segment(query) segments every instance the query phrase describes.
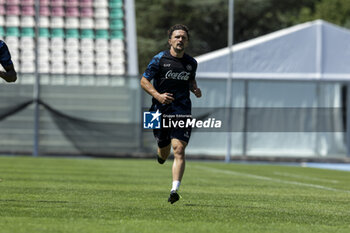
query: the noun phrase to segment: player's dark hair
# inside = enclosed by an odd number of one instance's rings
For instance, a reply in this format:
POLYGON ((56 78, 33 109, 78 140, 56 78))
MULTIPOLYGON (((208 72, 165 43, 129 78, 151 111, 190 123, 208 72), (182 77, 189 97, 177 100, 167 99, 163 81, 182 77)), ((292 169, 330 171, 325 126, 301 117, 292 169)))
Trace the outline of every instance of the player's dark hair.
POLYGON ((182 30, 186 32, 188 39, 190 38, 189 31, 188 27, 185 25, 181 24, 177 24, 171 27, 170 28, 168 31, 168 38, 171 39, 172 33, 176 30, 182 30))

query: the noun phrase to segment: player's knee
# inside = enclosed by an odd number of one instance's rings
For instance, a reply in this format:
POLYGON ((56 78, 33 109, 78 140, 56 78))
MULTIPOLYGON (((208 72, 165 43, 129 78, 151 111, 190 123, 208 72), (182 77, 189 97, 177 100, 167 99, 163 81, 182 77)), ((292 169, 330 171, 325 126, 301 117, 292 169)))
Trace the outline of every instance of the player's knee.
POLYGON ((184 157, 185 151, 185 146, 180 144, 175 144, 177 145, 173 145, 174 156, 176 156, 182 158, 180 157, 184 157))
POLYGON ((167 158, 170 154, 170 148, 171 150, 170 144, 166 146, 161 148, 158 148, 158 152, 162 158, 167 158))

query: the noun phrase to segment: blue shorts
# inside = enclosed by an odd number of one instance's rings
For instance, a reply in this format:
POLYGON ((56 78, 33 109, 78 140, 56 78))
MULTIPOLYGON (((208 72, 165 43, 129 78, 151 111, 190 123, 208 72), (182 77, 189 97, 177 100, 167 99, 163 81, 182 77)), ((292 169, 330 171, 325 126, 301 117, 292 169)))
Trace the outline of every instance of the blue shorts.
POLYGON ((154 129, 153 132, 155 138, 156 138, 158 145, 159 148, 162 148, 167 146, 171 143, 171 139, 173 139, 174 138, 185 142, 188 143, 191 135, 191 128, 163 128, 161 129, 154 129))

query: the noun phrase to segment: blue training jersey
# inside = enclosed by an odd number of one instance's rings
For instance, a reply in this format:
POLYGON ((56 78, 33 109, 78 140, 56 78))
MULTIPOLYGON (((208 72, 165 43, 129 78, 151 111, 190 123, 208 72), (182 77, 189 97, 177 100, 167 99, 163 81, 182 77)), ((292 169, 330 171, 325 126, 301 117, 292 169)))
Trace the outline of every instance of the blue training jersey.
POLYGON ((171 104, 162 104, 154 98, 152 100, 152 104, 151 111, 156 111, 158 108, 162 113, 173 114, 191 114, 191 110, 190 89, 189 85, 190 79, 194 81, 197 67, 197 61, 192 57, 186 54, 181 58, 173 57, 168 49, 168 51, 163 51, 153 57, 143 75, 149 81, 153 80, 153 85, 160 94, 167 92, 173 94, 174 100, 171 104))
POLYGON ((13 62, 12 62, 10 53, 8 48, 5 42, 1 40, 0 41, 0 63, 4 68, 9 66, 13 65, 13 62))

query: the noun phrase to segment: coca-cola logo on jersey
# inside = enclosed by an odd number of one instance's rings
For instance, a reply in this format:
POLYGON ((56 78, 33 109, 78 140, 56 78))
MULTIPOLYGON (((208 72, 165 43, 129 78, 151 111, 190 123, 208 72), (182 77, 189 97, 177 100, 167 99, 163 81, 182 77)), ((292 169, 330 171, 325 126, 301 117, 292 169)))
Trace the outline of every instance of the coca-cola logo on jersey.
POLYGON ((190 72, 187 72, 183 71, 179 73, 178 72, 174 72, 171 70, 170 70, 166 73, 165 78, 168 79, 184 80, 188 80, 190 76, 190 72))

